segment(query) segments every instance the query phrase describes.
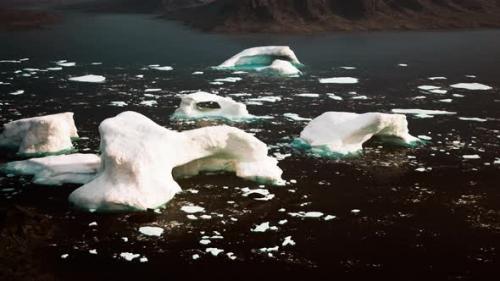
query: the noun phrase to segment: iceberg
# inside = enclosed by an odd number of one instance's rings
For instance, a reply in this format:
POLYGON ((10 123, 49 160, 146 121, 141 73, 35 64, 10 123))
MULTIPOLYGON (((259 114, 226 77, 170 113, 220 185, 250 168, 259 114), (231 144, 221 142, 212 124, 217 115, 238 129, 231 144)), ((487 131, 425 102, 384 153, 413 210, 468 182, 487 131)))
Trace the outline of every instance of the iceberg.
POLYGON ((69 154, 71 155, 49 156, 41 158, 36 158, 20 161, 10 162, 2 166, 0 169, 3 173, 29 176, 33 176, 33 183, 43 185, 61 185, 66 183, 77 184, 84 184, 94 179, 101 164, 101 160, 99 156, 94 154, 69 154))
POLYGON ((282 171, 277 165, 277 160, 268 156, 267 146, 252 135, 234 127, 224 126, 207 127, 181 132, 165 129, 139 113, 133 112, 124 112, 115 117, 104 120, 99 127, 101 138, 101 165, 95 178, 70 194, 69 201, 81 209, 100 211, 124 211, 154 209, 166 204, 181 189, 174 178, 195 176, 201 172, 225 171, 235 172, 240 178, 273 184, 282 184, 282 171))
POLYGON ((73 149, 71 138, 78 138, 77 130, 73 118, 73 112, 62 113, 37 117, 21 119, 4 124, 4 129, 0 136, 0 147, 11 147, 17 149, 19 154, 31 154, 58 153, 73 149))
POLYGON ((300 134, 300 139, 294 141, 294 146, 300 148, 308 148, 314 153, 323 156, 342 156, 350 154, 354 154, 362 150, 362 145, 372 137, 377 136, 388 142, 404 145, 412 145, 417 143, 419 139, 410 135, 408 128, 408 123, 404 115, 379 113, 367 113, 361 114, 346 112, 326 112, 311 121, 300 134))
POLYGON ((106 78, 104 76, 98 75, 82 75, 84 76, 71 77, 67 80, 75 82, 96 83, 101 83, 105 82, 106 78))
POLYGON ((255 116, 249 114, 245 104, 237 102, 230 98, 224 97, 201 91, 181 96, 181 102, 179 108, 174 113, 172 117, 174 119, 182 119, 219 118, 227 119, 233 121, 237 121, 255 118, 255 116))
POLYGON ((297 67, 303 66, 302 65, 293 51, 287 46, 264 46, 260 47, 257 47, 246 49, 232 57, 215 68, 218 69, 243 70, 254 70, 260 72, 269 73, 275 75, 282 75, 286 76, 299 75, 301 72, 297 67))

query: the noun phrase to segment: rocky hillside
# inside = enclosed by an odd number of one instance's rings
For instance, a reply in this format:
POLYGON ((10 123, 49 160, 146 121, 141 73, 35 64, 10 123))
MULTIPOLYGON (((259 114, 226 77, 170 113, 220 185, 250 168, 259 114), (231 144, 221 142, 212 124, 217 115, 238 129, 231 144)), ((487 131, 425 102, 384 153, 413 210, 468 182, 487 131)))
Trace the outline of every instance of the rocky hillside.
POLYGON ((163 4, 169 12, 169 16, 186 22, 191 25, 205 30, 216 31, 243 32, 303 32, 337 30, 428 29, 471 28, 486 27, 500 27, 500 0, 352 0, 217 0, 213 1, 193 0, 181 1, 197 5, 186 5, 176 12, 178 0, 164 0, 163 4))

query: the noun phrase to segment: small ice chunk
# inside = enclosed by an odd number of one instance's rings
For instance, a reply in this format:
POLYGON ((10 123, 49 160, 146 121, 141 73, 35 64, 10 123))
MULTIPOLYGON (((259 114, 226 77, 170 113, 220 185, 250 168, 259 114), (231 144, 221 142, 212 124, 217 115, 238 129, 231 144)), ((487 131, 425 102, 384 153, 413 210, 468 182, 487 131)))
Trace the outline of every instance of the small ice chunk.
POLYGON ((55 63, 60 66, 63 67, 73 67, 77 64, 74 62, 69 62, 66 60, 59 60, 61 61, 56 61, 55 63))
POLYGON ((159 92, 163 90, 160 88, 148 88, 146 89, 145 90, 146 93, 155 92, 159 92))
POLYGON ((61 257, 61 259, 65 259, 69 257, 69 254, 63 254, 59 257, 61 257))
POLYGON ((488 119, 473 117, 458 117, 459 120, 467 121, 482 122, 486 122, 487 120, 488 119))
POLYGON ((281 97, 277 96, 263 96, 265 97, 261 97, 248 99, 248 101, 257 102, 261 101, 266 102, 274 102, 281 101, 282 99, 281 97))
POLYGON ((439 89, 436 89, 428 91, 435 94, 442 94, 440 95, 445 94, 448 92, 447 90, 439 89))
POLYGON ((453 88, 463 89, 470 90, 490 90, 493 88, 490 86, 478 83, 457 83, 459 84, 454 84, 450 86, 453 88))
POLYGON ((361 211, 358 209, 353 209, 352 208, 351 213, 356 214, 360 213, 361 211))
POLYGON ((139 232, 147 236, 154 236, 159 237, 163 234, 164 230, 163 228, 151 226, 145 226, 139 228, 139 232))
POLYGON ((441 88, 437 86, 427 85, 420 85, 422 86, 418 86, 418 89, 426 91, 435 90, 439 89, 441 88))
POLYGON ((122 101, 112 101, 111 100, 110 105, 118 107, 124 107, 128 105, 126 102, 122 101))
POLYGON ((8 94, 13 95, 15 96, 24 94, 26 92, 23 90, 19 90, 15 91, 8 94))
POLYGON ((283 243, 282 241, 282 245, 283 247, 288 246, 295 246, 296 244, 296 243, 292 238, 292 236, 287 236, 286 238, 285 236, 283 243))
POLYGON ((226 78, 219 78, 214 80, 217 82, 225 82, 234 83, 242 80, 242 78, 240 77, 228 77, 226 78))
POLYGON ((343 100, 343 98, 334 94, 335 93, 327 93, 327 95, 330 99, 337 100, 343 100))
POLYGON ((76 82, 95 83, 102 83, 106 81, 106 79, 104 76, 98 75, 94 75, 90 74, 92 75, 86 75, 75 77, 71 77, 67 80, 76 82))
POLYGON ((274 247, 265 248, 261 248, 260 247, 259 252, 263 253, 278 252, 279 250, 279 246, 276 246, 274 247))
POLYGON ((211 240, 207 239, 203 239, 198 242, 203 245, 207 245, 211 243, 211 240))
POLYGON ((310 121, 313 119, 309 118, 304 118, 299 116, 298 114, 294 113, 285 113, 282 115, 288 119, 295 121, 310 121))
POLYGON ((314 211, 310 211, 308 212, 292 212, 288 213, 289 215, 293 217, 306 218, 319 218, 323 216, 324 215, 322 212, 314 211))
POLYGON ((332 220, 336 218, 336 216, 332 215, 327 215, 323 218, 325 221, 329 221, 332 220))
POLYGON ((435 115, 454 115, 458 113, 454 112, 450 112, 441 110, 435 110, 415 109, 393 109, 391 110, 393 113, 404 114, 409 114, 414 115, 418 117, 432 117, 435 115))
POLYGON ((260 224, 255 226, 255 227, 250 230, 253 232, 261 232, 261 233, 269 231, 276 231, 278 228, 275 226, 270 226, 270 222, 264 222, 260 224))
POLYGON ((208 253, 215 257, 216 257, 220 254, 224 252, 224 250, 223 249, 213 248, 207 248, 206 251, 208 253))
POLYGON ((201 71, 196 71, 191 74, 193 75, 202 75, 205 73, 201 71))
POLYGON ((445 80, 448 78, 444 77, 440 76, 442 77, 428 77, 429 80, 445 80))
POLYGON ((303 93, 299 94, 296 94, 296 96, 303 97, 316 98, 320 96, 319 94, 313 93, 303 93))
POLYGON ((407 67, 408 65, 409 64, 401 63, 399 64, 398 65, 398 66, 403 67, 407 67))
POLYGON ((319 79, 319 82, 323 84, 355 84, 359 82, 359 79, 351 77, 334 77, 332 78, 323 78, 319 79))
POLYGON ((440 99, 439 102, 448 103, 450 103, 454 100, 450 99, 440 99))
POLYGON ((469 160, 476 159, 480 159, 480 156, 476 154, 472 155, 464 155, 462 156, 464 160, 465 159, 469 160))
POLYGON ((424 140, 428 140, 426 141, 432 140, 432 137, 431 137, 424 135, 418 135, 418 138, 424 140))
POLYGON ((140 104, 143 105, 148 106, 150 107, 158 104, 159 103, 155 100, 144 100, 146 101, 141 101, 140 104))
POLYGON ((182 211, 189 214, 200 213, 201 213, 205 212, 205 208, 199 206, 191 205, 187 205, 182 207, 181 206, 181 211, 182 211))
POLYGON ((131 261, 136 258, 140 257, 140 254, 136 254, 128 252, 122 252, 121 254, 120 252, 120 257, 128 261, 131 261))
POLYGON ((192 260, 198 260, 200 257, 200 255, 198 254, 193 254, 192 256, 192 260))
POLYGON ((172 71, 173 69, 173 67, 169 66, 152 65, 151 65, 150 64, 149 68, 154 70, 163 71, 172 71))
POLYGON ((93 255, 97 255, 98 253, 96 249, 92 249, 88 251, 89 253, 93 255))

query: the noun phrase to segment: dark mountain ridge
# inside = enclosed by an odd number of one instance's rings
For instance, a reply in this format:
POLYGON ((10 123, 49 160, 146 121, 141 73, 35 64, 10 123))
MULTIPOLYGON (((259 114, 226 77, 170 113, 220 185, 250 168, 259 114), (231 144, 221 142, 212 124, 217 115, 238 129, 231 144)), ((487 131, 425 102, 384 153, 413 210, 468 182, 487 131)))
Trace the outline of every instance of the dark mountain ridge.
POLYGON ((343 0, 217 0, 208 4, 171 13, 168 14, 175 18, 180 19, 195 27, 213 31, 254 32, 266 31, 271 32, 300 32, 338 30, 370 30, 393 29, 438 29, 492 27, 500 27, 500 0, 343 0))

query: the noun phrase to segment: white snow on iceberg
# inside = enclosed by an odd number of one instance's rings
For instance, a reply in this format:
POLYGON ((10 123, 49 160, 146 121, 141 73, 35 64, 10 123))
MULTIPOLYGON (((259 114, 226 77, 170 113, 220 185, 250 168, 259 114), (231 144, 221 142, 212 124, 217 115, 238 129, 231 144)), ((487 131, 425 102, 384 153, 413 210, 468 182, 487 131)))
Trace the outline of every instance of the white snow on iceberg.
POLYGON ((332 78, 323 78, 319 79, 319 82, 323 84, 355 84, 359 82, 359 79, 351 77, 334 77, 332 78))
POLYGON ((82 75, 84 76, 70 77, 68 80, 76 82, 95 83, 101 83, 105 82, 106 78, 104 76, 98 75, 82 75))
POLYGON ((212 118, 222 118, 234 121, 256 118, 249 113, 245 104, 237 102, 230 98, 224 97, 201 91, 181 96, 181 102, 179 108, 174 113, 172 117, 174 119, 189 119, 212 118))
POLYGON ((295 141, 294 146, 301 148, 310 148, 312 152, 321 156, 338 156, 356 153, 362 150, 362 144, 375 136, 381 137, 386 141, 393 143, 405 145, 412 145, 418 142, 418 139, 410 135, 408 129, 408 123, 404 115, 379 113, 367 113, 361 114, 346 112, 326 112, 311 121, 301 133, 299 142, 295 141))
POLYGON ((95 179, 76 190, 69 197, 70 202, 83 209, 101 211, 143 210, 157 208, 168 202, 181 188, 173 178, 193 176, 201 172, 224 171, 235 172, 237 176, 245 179, 278 184, 282 183, 281 175, 282 171, 277 165, 277 160, 268 156, 267 146, 255 137, 239 129, 227 126, 208 127, 181 132, 165 129, 139 113, 131 112, 124 112, 113 118, 106 119, 99 127, 101 138, 100 150, 102 163, 95 179))
POLYGON ((454 84, 450 86, 453 88, 463 89, 470 90, 490 90, 493 88, 490 86, 478 83, 457 83, 459 84, 454 84))
POLYGON ((0 136, 0 147, 10 147, 18 149, 18 153, 23 154, 54 153, 62 152, 74 148, 70 139, 78 137, 77 130, 73 118, 73 113, 63 113, 37 117, 21 119, 4 124, 4 129, 0 136))
POLYGON ((2 172, 7 174, 28 175, 33 176, 32 181, 37 184, 44 185, 61 185, 65 183, 80 184, 84 184, 92 180, 95 176, 101 164, 100 157, 94 154, 69 154, 71 155, 50 156, 39 158, 34 158, 22 161, 9 162, 1 167, 2 172))

